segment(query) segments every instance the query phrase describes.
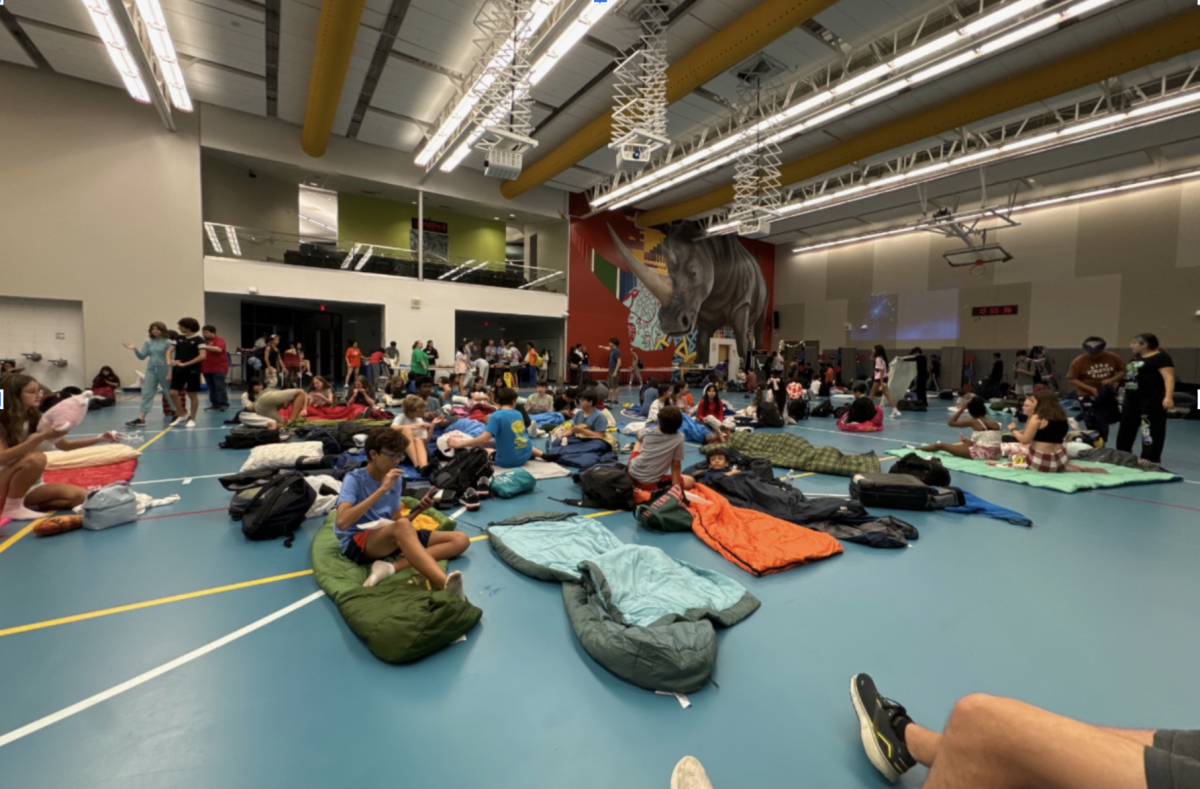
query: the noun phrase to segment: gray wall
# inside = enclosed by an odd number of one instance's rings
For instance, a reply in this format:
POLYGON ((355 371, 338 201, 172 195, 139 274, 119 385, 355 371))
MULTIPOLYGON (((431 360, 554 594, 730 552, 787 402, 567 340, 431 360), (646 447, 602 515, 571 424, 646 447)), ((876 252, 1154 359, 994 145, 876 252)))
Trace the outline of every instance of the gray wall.
POLYGON ((299 185, 256 172, 254 178, 249 177, 247 168, 205 153, 201 158, 203 220, 212 222, 269 231, 297 234, 299 225, 298 213, 299 185))

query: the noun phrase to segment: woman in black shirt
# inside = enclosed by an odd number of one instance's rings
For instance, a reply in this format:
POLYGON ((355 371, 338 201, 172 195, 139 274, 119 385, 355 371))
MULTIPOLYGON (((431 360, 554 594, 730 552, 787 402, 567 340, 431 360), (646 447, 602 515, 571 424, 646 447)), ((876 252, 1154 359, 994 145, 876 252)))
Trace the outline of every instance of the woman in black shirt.
POLYGON ((1149 443, 1143 443, 1141 458, 1148 463, 1160 464, 1165 436, 1167 416, 1166 411, 1174 405, 1175 372, 1172 358, 1159 347, 1159 341, 1155 334, 1143 333, 1135 338, 1130 345, 1134 358, 1126 365, 1125 392, 1117 441, 1117 449, 1131 452, 1144 415, 1149 427, 1149 443))

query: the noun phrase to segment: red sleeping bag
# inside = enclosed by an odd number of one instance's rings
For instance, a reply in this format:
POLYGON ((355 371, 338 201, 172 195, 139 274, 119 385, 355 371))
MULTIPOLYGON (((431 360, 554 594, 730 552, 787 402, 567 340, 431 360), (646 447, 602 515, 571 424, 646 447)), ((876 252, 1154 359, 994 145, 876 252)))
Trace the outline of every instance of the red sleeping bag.
POLYGON ((779 572, 842 553, 842 547, 836 539, 828 534, 792 524, 760 512, 733 507, 725 497, 699 483, 690 492, 701 500, 688 502, 694 516, 693 531, 704 542, 727 559, 746 571, 758 576, 779 572))
POLYGON ((884 430, 884 416, 883 409, 879 406, 875 406, 875 415, 870 422, 859 422, 849 423, 846 421, 848 414, 844 414, 837 422, 838 429, 847 432, 876 432, 884 430))
MULTIPOLYGON (((359 404, 353 405, 329 406, 321 406, 309 405, 306 410, 306 417, 311 420, 349 420, 354 419, 367 410, 367 406, 359 404)), ((286 419, 290 419, 290 406, 279 409, 279 413, 286 419)))

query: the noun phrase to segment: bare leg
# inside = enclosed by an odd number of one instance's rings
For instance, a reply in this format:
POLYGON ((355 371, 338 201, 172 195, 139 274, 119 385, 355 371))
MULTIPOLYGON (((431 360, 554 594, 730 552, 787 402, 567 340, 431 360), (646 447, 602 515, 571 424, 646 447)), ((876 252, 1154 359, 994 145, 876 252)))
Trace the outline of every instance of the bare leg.
POLYGON ((389 555, 399 548, 410 566, 426 578, 439 589, 445 589, 447 574, 442 570, 428 550, 421 545, 415 530, 406 518, 402 518, 368 534, 366 552, 367 557, 380 557, 389 555))
POLYGON ((944 452, 958 457, 970 459, 969 446, 963 443, 949 444, 940 442, 917 448, 917 451, 939 452, 944 452))
POLYGON ((1089 473, 1097 473, 1106 474, 1110 473, 1106 469, 1094 467, 1087 467, 1079 466, 1073 463, 1069 463, 1066 468, 1066 471, 1070 472, 1089 473))
MULTIPOLYGON (((426 553, 436 561, 453 559, 465 552, 470 544, 468 536, 460 532, 435 532, 430 535, 430 542, 426 553)), ((402 558, 393 564, 395 571, 399 572, 413 566, 407 558, 402 558)))
POLYGON ((1055 789, 1146 789, 1142 741, 1050 713, 1019 701, 976 694, 961 699, 954 707, 942 737, 911 724, 904 734, 913 757, 931 767, 925 789, 1023 789, 1034 786, 1055 789))
POLYGON ((87 492, 84 488, 67 484, 47 484, 39 487, 31 491, 26 498, 25 505, 31 509, 46 512, 61 510, 70 510, 84 502, 87 492))
POLYGON ((46 467, 47 460, 45 454, 40 452, 31 452, 5 469, 0 475, 0 497, 15 500, 23 499, 41 477, 46 467))
POLYGON ((199 397, 197 392, 189 392, 190 410, 190 418, 194 420, 198 412, 199 397))
POLYGON ((183 406, 183 402, 181 394, 178 390, 172 389, 169 391, 169 395, 173 410, 174 410, 176 419, 188 416, 186 410, 183 406))

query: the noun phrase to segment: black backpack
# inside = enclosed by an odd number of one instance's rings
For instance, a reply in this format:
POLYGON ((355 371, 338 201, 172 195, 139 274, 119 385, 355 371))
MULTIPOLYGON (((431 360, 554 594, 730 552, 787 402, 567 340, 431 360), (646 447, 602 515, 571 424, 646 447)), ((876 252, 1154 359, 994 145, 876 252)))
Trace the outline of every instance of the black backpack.
POLYGON ((437 505, 438 509, 449 509, 460 504, 462 496, 468 488, 475 488, 482 477, 490 480, 493 474, 492 462, 486 450, 481 448, 456 449, 454 456, 439 470, 431 478, 431 486, 444 492, 437 505))
POLYGON ((298 437, 308 442, 321 441, 324 455, 338 455, 343 451, 354 447, 352 437, 343 435, 338 429, 329 427, 302 427, 295 431, 298 437))
POLYGON ((809 415, 809 405, 807 399, 801 398, 791 400, 787 406, 788 415, 795 421, 799 421, 807 419, 809 415))
POLYGON ((830 402, 826 400, 811 408, 808 414, 813 417, 828 417, 833 416, 834 410, 830 402))
POLYGON ((264 427, 254 427, 239 425, 232 428, 226 438, 219 444, 219 448, 230 449, 249 449, 261 445, 281 443, 280 431, 276 429, 272 430, 264 427))
POLYGON ((934 487, 942 487, 949 486, 951 479, 950 473, 938 458, 925 459, 914 453, 909 453, 901 458, 889 469, 889 473, 910 475, 918 479, 926 485, 934 487))
POLYGON ((780 428, 784 426, 784 421, 776 404, 772 402, 764 402, 759 405, 757 412, 758 422, 764 427, 780 428))
POLYGON ((844 416, 849 413, 850 407, 846 405, 836 407, 838 408, 834 409, 832 415, 840 420, 844 416))
POLYGON ((582 499, 554 500, 574 506, 598 509, 621 510, 633 510, 633 483, 622 464, 602 464, 592 466, 580 473, 572 475, 572 480, 582 488, 583 494, 582 499))
MULTIPOLYGON (((294 540, 294 535, 305 519, 306 514, 317 498, 317 493, 301 473, 286 472, 270 480, 259 489, 245 506, 242 512, 242 532, 248 540, 272 540, 281 537, 285 538, 284 546, 290 548, 294 540)), ((235 494, 233 501, 237 502, 238 496, 244 494, 235 494)), ((235 506, 231 502, 231 511, 235 506)))
POLYGON ((898 411, 926 412, 928 407, 926 403, 913 399, 903 398, 895 402, 898 411))

